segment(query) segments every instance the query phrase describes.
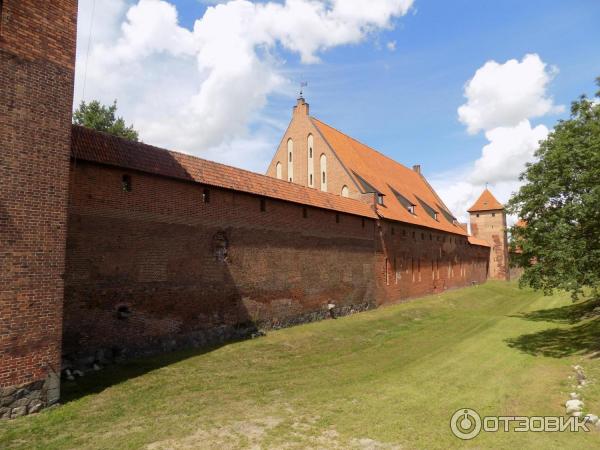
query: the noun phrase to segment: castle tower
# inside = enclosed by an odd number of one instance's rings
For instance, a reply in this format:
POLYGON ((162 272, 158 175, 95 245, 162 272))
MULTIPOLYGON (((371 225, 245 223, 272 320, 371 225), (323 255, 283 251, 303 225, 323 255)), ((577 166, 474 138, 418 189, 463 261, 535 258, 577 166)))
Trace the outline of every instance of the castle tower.
POLYGON ((2 0, 0 4, 0 418, 10 418, 34 412, 58 400, 59 394, 63 288, 71 125, 76 37, 77 0, 2 0))
POLYGON ((496 199, 490 191, 486 188, 471 208, 468 209, 470 216, 471 231, 472 235, 488 242, 491 247, 489 266, 489 278, 500 280, 509 280, 508 252, 508 244, 507 237, 506 216, 503 205, 496 199))

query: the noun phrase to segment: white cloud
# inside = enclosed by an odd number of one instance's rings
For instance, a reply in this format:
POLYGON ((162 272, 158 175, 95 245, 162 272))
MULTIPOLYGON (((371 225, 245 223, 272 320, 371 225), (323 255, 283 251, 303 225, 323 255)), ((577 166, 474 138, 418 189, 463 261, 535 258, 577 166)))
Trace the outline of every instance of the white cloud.
POLYGON ((467 130, 471 135, 483 130, 488 143, 483 146, 480 157, 470 165, 433 176, 432 183, 454 213, 464 222, 468 216, 466 211, 479 196, 487 184, 500 202, 505 203, 520 186, 518 178, 525 168, 526 163, 532 162, 540 141, 547 137, 549 130, 545 125, 532 126, 529 119, 564 110, 563 106, 556 106, 547 91, 550 83, 557 72, 557 68, 550 68, 535 54, 528 54, 520 61, 512 59, 500 64, 494 61, 486 62, 465 85, 465 96, 468 102, 458 108, 459 120, 467 126, 467 130))
POLYGON ((537 54, 528 54, 520 61, 512 59, 500 64, 495 61, 489 61, 477 70, 473 78, 466 83, 464 94, 468 102, 458 108, 459 120, 467 126, 467 131, 471 134, 501 126, 515 126, 525 119, 539 117, 549 113, 562 111, 563 107, 555 106, 552 99, 547 93, 547 87, 557 72, 556 68, 547 66, 537 54))
MULTIPOLYGON (((317 63, 323 52, 329 48, 363 41, 373 32, 392 27, 394 18, 406 15, 414 0, 335 0, 319 2, 311 0, 292 0, 255 3, 244 0, 232 0, 211 6, 195 23, 192 31, 179 25, 176 8, 165 0, 140 0, 134 3, 124 0, 103 0, 101 8, 96 7, 93 38, 88 60, 86 56, 91 0, 81 0, 79 29, 76 101, 81 100, 82 82, 87 64, 86 99, 97 98, 107 103, 118 97, 121 113, 139 129, 142 138, 147 142, 198 154, 207 151, 216 158, 247 167, 256 164, 257 152, 249 126, 255 124, 258 113, 267 103, 269 96, 289 88, 290 81, 282 74, 284 62, 279 48, 298 54, 303 63, 317 63), (238 149, 240 153, 237 159, 233 156, 238 149)), ((265 142, 271 131, 261 126, 255 137, 258 143, 265 142)), ((262 153, 273 152, 274 148, 264 148, 262 153)))
POLYGON ((396 50, 396 47, 397 43, 394 39, 394 41, 388 41, 386 45, 387 49, 392 52, 396 50))
POLYGON ((492 183, 503 181, 516 180, 525 167, 525 163, 530 162, 534 159, 534 153, 539 146, 539 141, 545 139, 548 134, 547 126, 541 125, 532 128, 530 122, 525 119, 516 126, 512 127, 498 127, 484 133, 489 143, 482 148, 481 157, 475 162, 473 171, 469 178, 472 183, 492 183))

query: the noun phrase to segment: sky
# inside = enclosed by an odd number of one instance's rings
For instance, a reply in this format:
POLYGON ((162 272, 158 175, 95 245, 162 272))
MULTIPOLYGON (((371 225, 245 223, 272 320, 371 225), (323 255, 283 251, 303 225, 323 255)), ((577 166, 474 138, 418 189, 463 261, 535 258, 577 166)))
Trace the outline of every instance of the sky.
POLYGON ((288 125, 301 82, 308 82, 303 94, 311 106, 311 114, 407 166, 421 163, 422 171, 455 215, 464 221, 465 211, 487 185, 502 203, 520 186, 519 175, 558 120, 568 118, 570 102, 583 93, 591 95, 596 91, 594 80, 600 73, 600 2, 596 0, 507 0, 485 1, 461 0, 272 0, 259 1, 161 0, 79 0, 75 103, 97 99, 107 104, 117 99, 120 114, 139 131, 144 142, 264 173, 288 125))

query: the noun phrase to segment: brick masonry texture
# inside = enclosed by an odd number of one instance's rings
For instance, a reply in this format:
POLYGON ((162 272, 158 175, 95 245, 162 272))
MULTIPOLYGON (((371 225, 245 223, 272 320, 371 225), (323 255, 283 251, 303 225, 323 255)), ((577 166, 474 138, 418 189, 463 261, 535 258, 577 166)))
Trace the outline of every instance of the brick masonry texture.
POLYGON ((133 172, 78 160, 72 167, 64 322, 64 353, 71 358, 107 349, 112 352, 136 354, 148 346, 163 346, 165 338, 180 340, 221 327, 282 326, 297 322, 299 317, 323 313, 331 302, 338 308, 361 309, 375 304, 375 283, 372 276, 375 220, 301 205, 139 172, 133 172), (122 190, 123 175, 131 176, 131 193, 122 190), (204 202, 205 189, 209 189, 209 203, 204 202))
POLYGON ((342 315, 425 294, 485 281, 489 248, 468 244, 464 237, 388 221, 382 221, 253 195, 172 178, 74 159, 71 172, 63 344, 65 357, 70 361, 84 362, 88 369, 105 359, 155 353, 181 347, 213 344, 248 335, 258 328, 280 327, 329 317, 328 304, 335 305, 333 315, 342 315), (131 192, 123 191, 123 175, 131 178, 131 192), (430 262, 435 262, 436 275, 430 272, 430 262), (202 200, 209 188, 209 203, 202 200))
POLYGON ((62 326, 63 281, 66 233, 67 201, 76 21, 77 1, 4 0, 0 21, 0 330, 0 417, 12 417, 39 410, 43 406, 58 399, 62 326))
POLYGON ((490 266, 490 278, 500 280, 510 280, 510 271, 508 261, 508 243, 506 227, 506 216, 503 210, 490 210, 470 213, 471 230, 474 236, 490 243, 491 247, 489 266, 490 266))

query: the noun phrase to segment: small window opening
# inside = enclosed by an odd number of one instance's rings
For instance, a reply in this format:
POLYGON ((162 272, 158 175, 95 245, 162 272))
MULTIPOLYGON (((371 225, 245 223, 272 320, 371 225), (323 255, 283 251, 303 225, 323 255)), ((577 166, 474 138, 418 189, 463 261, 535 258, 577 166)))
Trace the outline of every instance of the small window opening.
POLYGON ((308 216, 307 208, 303 206, 302 213, 303 218, 307 218, 308 216))
POLYGON ((292 162, 292 152, 289 152, 289 162, 292 162))
POLYGON ((336 223, 340 223, 340 217, 339 213, 336 213, 336 223))
POLYGON ((206 188, 202 190, 204 191, 203 192, 202 197, 203 203, 210 203, 210 190, 206 188))
POLYGON ((394 235, 395 233, 395 231, 394 227, 391 227, 391 234, 394 235))
POLYGON ((434 212, 434 219, 437 221, 439 221, 438 217, 438 213, 436 212, 434 212))
POLYGON ((117 315, 118 319, 123 320, 125 320, 130 317, 132 313, 130 309, 127 305, 122 305, 117 308, 117 315))
POLYGON ((412 238, 415 239, 416 235, 416 234, 413 230, 412 234, 412 238))
POLYGON ((495 217, 495 213, 492 213, 492 217, 495 217))
POLYGON ((480 217, 479 213, 477 213, 476 216, 478 219, 480 217))
POLYGON ((313 176, 314 175, 310 174, 310 186, 314 185, 313 184, 313 176))
POLYGON ((125 192, 131 192, 132 190, 132 180, 130 175, 123 175, 122 178, 122 190, 125 192))
POLYGON ((322 182, 323 184, 326 183, 326 174, 324 170, 322 173, 322 182))
POLYGON ((309 157, 312 158, 313 156, 313 152, 312 148, 309 148, 309 157))
POLYGON ((384 195, 380 193, 378 193, 377 196, 377 203, 380 205, 384 205, 384 195))
POLYGON ((265 212, 266 210, 266 199, 262 198, 260 200, 260 210, 261 212, 265 212))
POLYGON ((409 205, 407 209, 408 209, 409 213, 413 214, 414 216, 415 212, 415 205, 409 205))
POLYGON ((362 227, 364 230, 365 226, 365 220, 366 219, 362 218, 362 227))

